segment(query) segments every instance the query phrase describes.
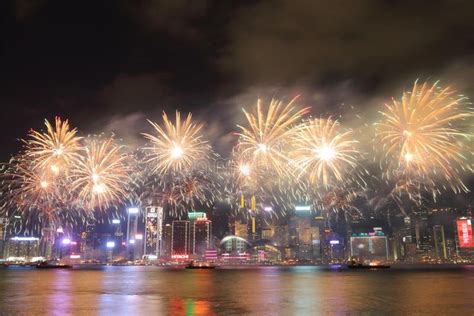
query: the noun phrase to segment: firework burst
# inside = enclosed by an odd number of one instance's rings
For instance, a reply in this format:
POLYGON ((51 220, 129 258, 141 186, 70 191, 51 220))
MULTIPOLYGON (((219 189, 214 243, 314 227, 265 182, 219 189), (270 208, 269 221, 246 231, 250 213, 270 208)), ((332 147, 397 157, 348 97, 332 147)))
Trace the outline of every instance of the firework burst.
POLYGON ((296 170, 298 178, 304 177, 308 179, 311 184, 321 185, 326 189, 331 185, 350 181, 355 172, 360 166, 359 162, 362 155, 356 148, 358 143, 353 137, 353 130, 342 130, 337 120, 330 119, 315 119, 309 120, 294 129, 291 138, 292 149, 291 153, 292 165, 296 170))
POLYGON ((181 119, 181 113, 177 111, 174 124, 168 117, 166 113, 163 113, 163 126, 151 121, 148 122, 155 128, 156 135, 143 133, 144 137, 151 142, 149 146, 144 148, 147 153, 146 163, 152 164, 153 171, 159 174, 163 175, 170 172, 184 172, 188 171, 198 163, 196 162, 208 159, 211 152, 211 146, 202 138, 201 131, 204 125, 193 122, 191 113, 189 113, 185 119, 181 119))
POLYGON ((100 139, 93 139, 89 140, 84 149, 84 153, 78 161, 77 165, 71 172, 71 176, 72 182, 71 187, 73 191, 77 191, 78 197, 85 209, 105 209, 124 201, 127 194, 127 186, 130 182, 129 173, 129 169, 127 165, 127 160, 128 156, 123 152, 123 147, 116 144, 112 138, 104 140, 100 139))
POLYGON ((425 83, 420 85, 416 82, 410 92, 404 92, 401 100, 392 99, 392 103, 385 105, 385 110, 381 112, 382 120, 376 124, 377 144, 382 150, 385 164, 383 166, 388 171, 384 174, 387 179, 395 178, 399 179, 404 177, 409 181, 418 181, 435 195, 438 191, 437 186, 441 179, 445 181, 454 192, 469 191, 461 179, 462 173, 470 169, 468 156, 471 152, 466 149, 466 141, 473 135, 463 132, 463 122, 473 116, 473 111, 468 105, 466 97, 456 95, 451 88, 440 88, 436 82, 432 85, 425 83))
POLYGON ((5 167, 2 173, 2 201, 4 205, 5 216, 20 215, 26 228, 41 231, 41 228, 49 226, 58 227, 62 225, 69 226, 75 223, 80 222, 83 217, 80 210, 73 209, 74 201, 74 195, 69 191, 64 189, 64 181, 59 182, 56 177, 49 172, 38 168, 34 168, 32 163, 26 155, 18 155, 11 160, 5 167))
POLYGON ((255 113, 250 113, 243 109, 248 125, 246 126, 238 125, 241 131, 238 133, 239 139, 235 152, 239 167, 241 172, 246 173, 251 170, 268 173, 269 171, 280 176, 284 175, 287 171, 288 158, 286 150, 288 143, 288 137, 291 131, 291 127, 299 121, 309 110, 309 108, 298 109, 294 103, 296 98, 285 105, 280 101, 273 99, 265 110, 262 105, 262 101, 258 100, 255 113))
POLYGON ((63 120, 59 117, 56 117, 54 126, 47 120, 45 120, 46 132, 40 132, 33 130, 30 131, 28 140, 24 140, 26 149, 25 154, 31 162, 33 169, 39 169, 41 173, 48 172, 55 176, 67 173, 70 166, 74 164, 77 160, 79 156, 80 144, 81 137, 77 137, 77 129, 71 129, 67 120, 63 120))

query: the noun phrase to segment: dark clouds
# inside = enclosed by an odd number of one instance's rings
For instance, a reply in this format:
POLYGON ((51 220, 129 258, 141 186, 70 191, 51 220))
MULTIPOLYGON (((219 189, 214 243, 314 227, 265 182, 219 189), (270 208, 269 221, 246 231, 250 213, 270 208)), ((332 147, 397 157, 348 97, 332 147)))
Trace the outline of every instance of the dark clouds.
POLYGON ((297 84, 316 81, 327 78, 353 78, 368 79, 372 78, 382 81, 393 81, 406 76, 430 75, 450 63, 455 59, 468 57, 472 54, 474 35, 474 24, 468 22, 473 16, 474 3, 467 1, 432 1, 428 3, 420 1, 377 1, 373 0, 353 1, 324 1, 304 0, 292 1, 278 0, 260 2, 256 5, 243 8, 229 25, 229 44, 225 49, 220 62, 223 68, 237 75, 248 84, 297 84))
POLYGON ((375 107, 392 96, 397 96, 416 79, 440 79, 444 82, 452 82, 464 93, 473 96, 474 54, 474 3, 468 0, 406 1, 341 1, 277 0, 269 1, 169 0, 72 1, 54 0, 17 0, 2 2, 0 13, 0 103, 5 114, 0 118, 0 140, 3 150, 0 155, 3 159, 15 151, 16 138, 23 136, 30 127, 39 128, 44 119, 60 115, 67 117, 85 133, 114 132, 128 142, 140 143, 140 133, 148 128, 145 118, 160 120, 162 111, 176 109, 192 112, 207 125, 206 131, 218 150, 225 155, 236 139, 232 134, 235 124, 242 120, 241 107, 251 107, 257 97, 289 99, 300 93, 300 103, 313 107, 313 115, 344 115, 343 119, 353 124, 359 124, 358 114, 371 120, 376 112, 375 107))

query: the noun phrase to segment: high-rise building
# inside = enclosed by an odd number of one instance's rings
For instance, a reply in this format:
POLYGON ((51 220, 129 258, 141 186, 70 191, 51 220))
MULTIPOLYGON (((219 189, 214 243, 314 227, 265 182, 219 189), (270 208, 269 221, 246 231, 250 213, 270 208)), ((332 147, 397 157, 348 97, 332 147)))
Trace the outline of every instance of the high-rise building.
POLYGON ((431 257, 433 254, 433 239, 432 230, 429 224, 428 220, 428 216, 426 213, 422 213, 419 217, 416 218, 415 225, 415 231, 417 251, 420 256, 423 257, 427 256, 431 257))
POLYGON ((96 221, 88 221, 86 224, 85 231, 81 233, 81 243, 80 248, 82 253, 85 260, 92 260, 97 259, 100 255, 100 250, 99 248, 100 244, 99 239, 99 235, 96 229, 96 221))
POLYGON ((21 260, 30 261, 34 257, 39 257, 39 238, 35 237, 12 237, 8 242, 7 257, 11 258, 15 260, 21 260))
POLYGON ((131 207, 127 209, 128 214, 127 227, 127 243, 126 241, 127 249, 127 256, 129 260, 133 260, 137 258, 137 252, 141 249, 140 245, 143 240, 143 235, 138 234, 138 223, 139 209, 136 207, 131 207), (142 236, 141 241, 137 236, 142 236))
POLYGON ((199 218, 192 222, 192 227, 191 231, 192 235, 190 237, 192 250, 192 254, 200 257, 204 256, 206 250, 211 249, 212 222, 206 218, 199 218))
POLYGON ((7 218, 0 218, 0 259, 2 259, 5 257, 5 253, 6 249, 5 250, 6 242, 6 234, 7 230, 8 220, 7 218))
POLYGON ((50 259, 53 257, 53 248, 55 241, 55 232, 53 228, 49 227, 46 227, 42 228, 42 234, 40 242, 40 248, 39 253, 42 257, 50 259))
POLYGON ((444 229, 443 225, 437 225, 433 226, 433 237, 435 249, 435 253, 437 258, 446 260, 447 258, 447 252, 445 236, 444 229))
POLYGON ((171 259, 187 259, 189 256, 189 238, 190 222, 187 220, 176 220, 172 222, 171 259))
POLYGON ((245 239, 249 238, 248 237, 248 229, 249 231, 248 224, 244 222, 243 222, 240 220, 235 220, 234 225, 234 230, 235 228, 234 235, 245 239))
POLYGON ((386 236, 384 236, 382 232, 378 232, 374 233, 367 233, 353 234, 350 238, 350 243, 351 257, 358 257, 363 259, 372 260, 378 260, 385 259, 385 260, 389 258, 388 249, 388 241, 386 236))
POLYGON ((459 256, 467 256, 471 257, 474 256, 474 239, 473 234, 472 221, 471 217, 461 217, 456 219, 456 226, 457 230, 456 239, 457 251, 459 256))
POLYGON ((170 224, 165 224, 163 228, 163 241, 162 250, 160 256, 162 258, 168 259, 171 258, 171 254, 172 234, 172 225, 170 224))
POLYGON ((301 261, 310 261, 314 259, 314 245, 316 240, 319 240, 319 229, 311 225, 311 221, 310 212, 302 211, 298 211, 295 216, 290 219, 290 223, 289 227, 290 231, 290 248, 294 249, 294 253, 297 259, 301 261))
POLYGON ((144 254, 147 259, 157 259, 160 255, 162 247, 162 239, 163 207, 147 207, 146 209, 145 236, 145 243, 144 254))

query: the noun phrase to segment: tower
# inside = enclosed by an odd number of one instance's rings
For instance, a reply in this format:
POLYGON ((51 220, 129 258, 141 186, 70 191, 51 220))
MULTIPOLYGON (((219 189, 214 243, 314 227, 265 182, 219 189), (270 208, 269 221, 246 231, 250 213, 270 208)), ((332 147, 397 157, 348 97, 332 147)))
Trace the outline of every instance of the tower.
POLYGON ((437 258, 442 259, 447 259, 447 253, 444 229, 443 225, 436 225, 434 226, 433 227, 433 237, 434 241, 435 251, 437 258))
POLYGON ((189 232, 190 222, 187 220, 176 220, 172 222, 171 247, 171 259, 189 259, 189 232))
POLYGON ((163 207, 157 207, 151 206, 146 208, 146 214, 145 233, 144 254, 147 259, 156 259, 160 257, 162 252, 162 241, 163 207))
POLYGON ((128 258, 133 260, 136 256, 135 255, 135 251, 138 246, 139 246, 137 241, 136 243, 137 235, 138 221, 138 217, 139 209, 136 207, 129 207, 128 210, 127 233, 127 248, 128 258))

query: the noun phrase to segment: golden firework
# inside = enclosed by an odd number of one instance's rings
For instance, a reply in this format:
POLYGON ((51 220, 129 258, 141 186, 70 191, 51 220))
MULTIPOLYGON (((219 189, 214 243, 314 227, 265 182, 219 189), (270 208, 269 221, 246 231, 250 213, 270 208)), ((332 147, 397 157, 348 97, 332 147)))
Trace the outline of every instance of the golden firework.
POLYGON ((153 135, 146 133, 142 133, 150 142, 150 146, 145 147, 147 154, 146 162, 152 164, 153 171, 163 175, 171 171, 175 171, 179 172, 188 171, 194 167, 198 161, 207 160, 212 150, 207 141, 204 140, 200 133, 204 125, 193 122, 191 113, 188 114, 186 118, 182 120, 180 112, 176 111, 175 122, 170 121, 166 113, 163 113, 163 126, 149 120, 149 122, 155 129, 157 135, 153 135))
POLYGON ((39 132, 32 129, 29 134, 29 139, 24 141, 26 145, 26 150, 25 155, 29 157, 33 168, 43 170, 40 172, 47 172, 56 175, 67 172, 69 168, 78 158, 79 154, 81 137, 77 137, 77 128, 71 129, 67 120, 62 121, 60 117, 56 117, 54 126, 47 120, 45 120, 46 132, 39 132))
POLYGON ((385 110, 381 112, 382 120, 376 124, 376 130, 378 143, 383 151, 387 178, 405 176, 412 180, 416 179, 431 187, 434 193, 439 177, 444 178, 454 192, 469 191, 461 179, 461 172, 470 169, 467 155, 471 153, 466 148, 465 140, 470 138, 470 134, 463 132, 462 122, 473 115, 472 109, 467 106, 467 98, 463 96, 456 96, 454 91, 450 87, 444 88, 439 87, 437 82, 432 85, 425 83, 419 85, 416 81, 411 91, 404 92, 401 100, 392 99, 392 103, 385 105, 385 110))
POLYGON ((296 98, 285 105, 280 101, 272 99, 269 105, 265 110, 262 105, 262 101, 259 99, 254 113, 250 113, 243 109, 247 122, 247 126, 238 125, 241 131, 237 134, 239 137, 239 141, 235 151, 238 163, 244 168, 244 173, 251 170, 259 170, 260 172, 271 171, 281 176, 287 172, 288 157, 286 151, 286 147, 288 144, 288 136, 290 133, 292 125, 296 124, 309 110, 309 108, 299 109, 294 103, 296 98))
POLYGON ((98 139, 89 140, 83 151, 85 152, 80 158, 76 166, 71 171, 71 189, 77 191, 77 195, 84 208, 89 209, 105 209, 117 203, 124 201, 127 193, 126 189, 129 182, 129 169, 127 165, 127 160, 128 156, 123 152, 123 147, 116 144, 112 138, 104 140, 98 139))
POLYGON ((358 141, 354 140, 353 130, 343 130, 337 120, 330 119, 312 119, 307 121, 294 129, 291 138, 292 150, 291 152, 292 164, 299 178, 303 177, 308 179, 311 184, 320 184, 327 188, 332 184, 343 182, 347 182, 359 165, 361 154, 357 149, 358 141))

